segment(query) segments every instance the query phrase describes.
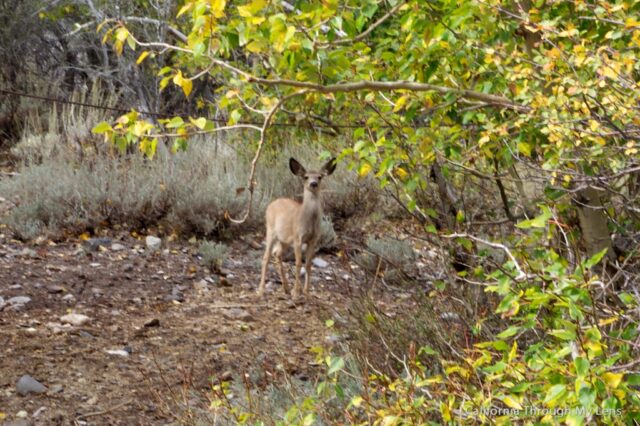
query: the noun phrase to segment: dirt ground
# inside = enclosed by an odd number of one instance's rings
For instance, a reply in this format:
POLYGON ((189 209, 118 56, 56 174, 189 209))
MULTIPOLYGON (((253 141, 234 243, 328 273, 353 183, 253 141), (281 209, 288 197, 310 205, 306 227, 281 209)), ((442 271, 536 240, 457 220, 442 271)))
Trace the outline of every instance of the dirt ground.
POLYGON ((143 238, 126 234, 108 236, 102 247, 78 239, 57 243, 43 240, 36 244, 11 240, 6 229, 0 229, 0 414, 6 424, 21 425, 89 424, 134 425, 167 424, 173 420, 166 398, 187 386, 205 395, 213 380, 239 380, 250 371, 257 387, 282 373, 310 381, 319 370, 310 347, 331 344, 338 337, 324 324, 327 319, 340 320, 356 284, 336 255, 320 254, 329 265, 314 270, 312 295, 308 303, 295 303, 283 296, 274 266, 270 271, 272 285, 267 302, 256 297, 261 249, 255 242, 259 237, 235 243, 221 274, 212 274, 198 262, 196 243, 163 241, 163 247, 157 250, 148 249, 143 238), (46 392, 18 395, 16 383, 24 375, 29 375, 46 386, 46 392), (61 318, 70 313, 86 315, 88 319, 81 325, 65 324, 61 318))

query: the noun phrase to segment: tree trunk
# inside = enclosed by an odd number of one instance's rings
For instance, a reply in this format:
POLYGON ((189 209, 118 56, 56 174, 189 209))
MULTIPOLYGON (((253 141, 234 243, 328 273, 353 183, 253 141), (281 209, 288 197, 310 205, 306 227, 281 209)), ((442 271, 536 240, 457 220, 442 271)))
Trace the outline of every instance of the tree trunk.
POLYGON ((583 239, 588 255, 591 256, 606 248, 607 252, 606 257, 610 260, 614 260, 615 256, 610 235, 609 230, 607 225, 608 221, 599 192, 595 187, 589 187, 579 192, 576 198, 578 208, 578 215, 583 239))

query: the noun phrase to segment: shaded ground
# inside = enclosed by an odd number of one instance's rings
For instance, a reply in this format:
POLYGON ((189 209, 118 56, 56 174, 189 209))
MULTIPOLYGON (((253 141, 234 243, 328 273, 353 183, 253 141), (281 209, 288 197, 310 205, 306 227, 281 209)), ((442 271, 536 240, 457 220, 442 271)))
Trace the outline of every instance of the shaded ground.
MULTIPOLYGON (((256 245, 239 241, 232 249, 223 276, 211 275, 199 265, 194 244, 170 243, 158 251, 147 250, 144 241, 128 235, 111 238, 125 247, 119 249, 90 247, 82 241, 55 244, 45 241, 38 245, 26 245, 9 239, 4 233, 0 237, 0 412, 8 424, 25 415, 29 424, 41 425, 62 424, 165 424, 171 419, 164 410, 166 399, 155 396, 169 394, 186 383, 206 393, 212 378, 239 380, 241 374, 251 373, 256 386, 284 372, 305 381, 317 370, 310 348, 335 339, 323 323, 329 318, 339 318, 347 303, 351 279, 341 267, 338 257, 322 255, 330 264, 325 268, 314 270, 313 296, 307 304, 296 304, 281 296, 279 284, 272 289, 266 303, 253 294, 259 278, 260 251, 256 245), (47 393, 21 396, 16 393, 16 381, 27 373, 48 387, 47 393), (61 318, 70 311, 90 317, 86 324, 78 326, 62 324, 61 318), (28 303, 8 303, 15 296, 29 297, 28 303)), ((273 267, 270 274, 274 281, 277 276, 273 267)))

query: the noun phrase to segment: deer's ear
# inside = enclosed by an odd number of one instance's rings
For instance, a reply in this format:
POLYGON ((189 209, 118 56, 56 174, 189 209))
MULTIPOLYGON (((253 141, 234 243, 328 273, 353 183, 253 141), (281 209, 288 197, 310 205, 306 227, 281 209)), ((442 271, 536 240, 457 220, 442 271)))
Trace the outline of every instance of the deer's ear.
POLYGON ((303 178, 306 172, 305 168, 296 160, 294 158, 290 158, 289 162, 289 166, 292 173, 303 178))
POLYGON ((328 162, 324 164, 321 170, 322 173, 326 176, 331 175, 335 170, 337 165, 335 156, 334 158, 331 158, 328 162))

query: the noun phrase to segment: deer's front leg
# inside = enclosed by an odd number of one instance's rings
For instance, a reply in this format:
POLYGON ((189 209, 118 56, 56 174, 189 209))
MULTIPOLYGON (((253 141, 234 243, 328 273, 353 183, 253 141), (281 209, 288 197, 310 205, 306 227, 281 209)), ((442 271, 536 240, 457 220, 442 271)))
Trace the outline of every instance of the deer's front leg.
POLYGON ((304 293, 305 299, 309 294, 309 289, 311 277, 312 261, 315 251, 315 242, 309 243, 305 252, 305 278, 304 293))
POLYGON ((300 242, 295 244, 294 243, 295 263, 295 282, 292 294, 293 297, 296 298, 300 296, 300 292, 301 284, 300 277, 302 262, 302 251, 300 242))

